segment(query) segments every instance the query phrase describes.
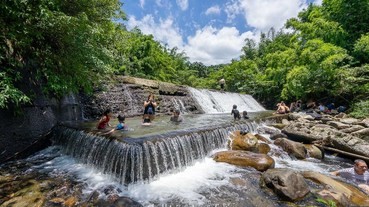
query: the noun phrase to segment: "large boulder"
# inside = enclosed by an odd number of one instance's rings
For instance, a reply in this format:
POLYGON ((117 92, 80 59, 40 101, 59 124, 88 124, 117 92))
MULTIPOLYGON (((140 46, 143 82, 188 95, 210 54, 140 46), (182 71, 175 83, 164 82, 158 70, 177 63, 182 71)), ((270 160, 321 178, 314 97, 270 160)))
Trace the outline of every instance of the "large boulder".
POLYGON ((245 167, 252 167, 259 171, 264 171, 270 168, 274 168, 275 164, 275 162, 272 158, 267 155, 263 154, 255 153, 247 151, 233 150, 229 150, 231 151, 223 151, 219 152, 214 155, 214 160, 218 162, 224 162, 235 165, 245 167))
POLYGON ((339 181, 325 175, 315 172, 310 171, 306 171, 302 173, 303 178, 309 179, 319 184, 323 185, 326 189, 330 191, 334 194, 338 194, 340 193, 345 195, 349 200, 352 205, 350 206, 367 206, 369 203, 369 196, 364 193, 357 188, 353 186, 339 181))
POLYGON ((305 181, 302 175, 290 169, 284 169, 278 168, 280 169, 268 169, 261 177, 261 186, 270 188, 280 197, 285 200, 291 201, 295 201, 303 198, 310 192, 309 187, 305 181))
POLYGON ((291 155, 296 158, 299 159, 305 159, 307 154, 306 154, 307 152, 303 144, 289 140, 285 138, 279 138, 274 141, 274 142, 275 145, 279 146, 291 156, 291 155))
POLYGON ((358 137, 351 134, 345 133, 335 128, 331 127, 326 127, 328 126, 323 124, 303 123, 294 123, 282 129, 282 132, 286 134, 289 139, 296 141, 307 143, 316 143, 338 149, 344 151, 365 156, 369 157, 369 142, 366 141, 358 137))
POLYGON ((230 148, 233 150, 242 150, 253 151, 257 151, 257 149, 258 139, 252 134, 251 133, 241 134, 241 131, 235 131, 230 134, 231 143, 230 141, 230 148))
POLYGON ((317 159, 323 159, 324 157, 324 152, 316 146, 311 144, 304 144, 304 148, 305 147, 307 151, 308 157, 311 157, 317 159))

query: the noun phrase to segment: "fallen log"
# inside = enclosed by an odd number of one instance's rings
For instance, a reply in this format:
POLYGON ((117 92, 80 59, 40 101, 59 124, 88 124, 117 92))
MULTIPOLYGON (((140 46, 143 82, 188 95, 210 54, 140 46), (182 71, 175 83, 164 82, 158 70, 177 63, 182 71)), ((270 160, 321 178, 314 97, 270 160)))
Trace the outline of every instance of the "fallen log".
POLYGON ((360 159, 365 160, 367 162, 369 162, 369 157, 368 157, 361 155, 356 154, 344 151, 330 147, 328 147, 323 145, 313 144, 316 146, 325 150, 326 150, 338 153, 344 155, 348 157, 360 159))

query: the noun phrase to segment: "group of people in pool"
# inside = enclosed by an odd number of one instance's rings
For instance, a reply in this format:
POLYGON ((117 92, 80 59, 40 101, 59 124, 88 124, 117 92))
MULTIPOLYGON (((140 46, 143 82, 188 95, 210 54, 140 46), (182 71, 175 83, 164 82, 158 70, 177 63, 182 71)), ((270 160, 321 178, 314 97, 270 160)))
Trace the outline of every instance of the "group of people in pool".
MULTIPOLYGON (((111 116, 112 118, 112 113, 110 109, 106 109, 108 110, 105 110, 97 125, 97 129, 107 131, 102 134, 109 134, 117 130, 127 130, 129 129, 127 125, 125 123, 125 116, 121 114, 117 115, 118 122, 117 126, 109 131, 107 127, 111 127, 110 122, 111 116)), ((144 103, 144 111, 142 119, 142 125, 144 126, 150 126, 155 117, 155 110, 158 104, 156 102, 153 94, 150 94, 147 99, 144 103)), ((170 119, 171 122, 175 122, 178 123, 183 121, 183 117, 181 116, 180 115, 180 110, 176 109, 172 111, 173 113, 170 119)))

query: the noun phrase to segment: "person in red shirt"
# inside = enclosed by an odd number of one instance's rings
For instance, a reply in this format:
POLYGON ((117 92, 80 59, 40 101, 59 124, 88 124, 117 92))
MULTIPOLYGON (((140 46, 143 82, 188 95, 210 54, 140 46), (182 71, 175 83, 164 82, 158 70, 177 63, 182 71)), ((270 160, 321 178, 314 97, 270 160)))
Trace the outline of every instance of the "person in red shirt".
POLYGON ((106 129, 108 125, 109 127, 110 125, 110 123, 109 122, 112 115, 111 111, 112 110, 108 109, 104 111, 103 115, 99 121, 97 125, 97 128, 100 129, 106 129))

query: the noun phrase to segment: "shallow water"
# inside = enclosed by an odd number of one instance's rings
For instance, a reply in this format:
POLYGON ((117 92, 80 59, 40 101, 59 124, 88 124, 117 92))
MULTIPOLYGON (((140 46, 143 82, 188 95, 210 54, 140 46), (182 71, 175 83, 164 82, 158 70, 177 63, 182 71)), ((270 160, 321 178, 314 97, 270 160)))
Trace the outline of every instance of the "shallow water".
MULTIPOLYGON (((192 165, 158 176, 150 182, 146 181, 142 181, 138 183, 126 185, 119 184, 112 176, 105 174, 91 166, 79 163, 77 160, 67 155, 62 154, 58 147, 53 146, 41 151, 35 155, 28 158, 25 162, 32 164, 26 172, 40 173, 45 174, 51 178, 63 177, 67 177, 77 183, 81 183, 84 187, 82 193, 83 197, 87 198, 95 192, 99 192, 99 197, 103 199, 107 199, 107 189, 112 193, 122 196, 127 196, 139 202, 144 206, 186 205, 203 206, 214 206, 218 205, 225 206, 244 206, 245 203, 250 202, 255 199, 273 200, 278 201, 275 197, 268 197, 258 186, 260 172, 250 168, 242 168, 228 164, 215 162, 211 157, 212 154, 227 149, 219 149, 212 152, 204 158, 196 161, 192 165)), ((331 171, 344 167, 349 167, 348 160, 331 156, 326 156, 325 160, 308 159, 304 160, 294 160, 290 158, 273 157, 276 162, 276 168, 287 168, 299 171, 309 170, 327 174, 331 171)), ((288 206, 278 202, 274 204, 268 203, 264 206, 288 206)), ((254 206, 251 202, 249 206, 254 206)))
MULTIPOLYGON (((242 122, 245 121, 244 119, 237 121, 234 120, 232 115, 221 113, 216 114, 201 114, 181 115, 184 119, 183 122, 178 123, 174 123, 170 121, 170 116, 165 115, 157 116, 155 118, 152 122, 150 126, 143 126, 141 117, 136 117, 126 118, 125 124, 128 126, 128 131, 117 131, 113 132, 113 136, 126 138, 124 137, 136 138, 144 136, 151 135, 161 134, 177 130, 189 130, 198 128, 203 127, 207 127, 216 126, 238 122, 242 122)), ((262 112, 252 112, 248 113, 249 118, 251 118, 246 121, 250 121, 257 119, 269 116, 273 113, 270 111, 264 111, 262 112)), ((96 126, 97 121, 93 121, 91 122, 83 122, 78 126, 88 131, 94 131, 96 126)), ((112 118, 110 122, 111 126, 111 129, 116 126, 118 122, 116 118, 112 118)))
MULTIPOLYGON (((18 173, 26 175, 32 173, 41 174, 49 179, 67 178, 82 187, 82 199, 88 200, 93 193, 97 191, 100 198, 107 199, 110 194, 129 197, 139 202, 144 206, 252 206, 289 206, 279 201, 276 197, 266 193, 259 187, 259 178, 261 173, 251 168, 241 168, 225 163, 215 162, 211 157, 213 153, 227 149, 218 149, 211 152, 204 158, 196 160, 188 166, 173 170, 157 176, 150 180, 127 185, 120 184, 114 176, 104 173, 93 166, 81 163, 74 158, 63 153, 58 146, 53 146, 39 152, 25 160, 14 162, 0 167, 0 171, 6 171, 5 168, 14 169, 21 161, 26 166, 25 170, 18 173)), ((158 134, 181 129, 188 129, 226 124, 234 122, 231 114, 209 114, 205 115, 184 115, 185 121, 177 125, 169 122, 169 116, 157 116, 151 127, 143 127, 140 123, 140 118, 127 118, 126 124, 133 130, 122 132, 116 132, 132 138, 149 135, 158 134)), ((351 167, 350 161, 330 155, 326 156, 324 160, 311 159, 295 160, 291 158, 277 146, 271 145, 272 150, 271 154, 276 163, 275 168, 287 168, 299 171, 310 170, 325 174, 343 167, 351 167)), ((93 129, 96 123, 84 123, 85 129, 93 129)), ((249 113, 251 119, 262 116, 258 113, 249 113)), ((114 119, 111 124, 117 124, 114 119)), ((265 133, 261 135, 268 137, 265 133)))

